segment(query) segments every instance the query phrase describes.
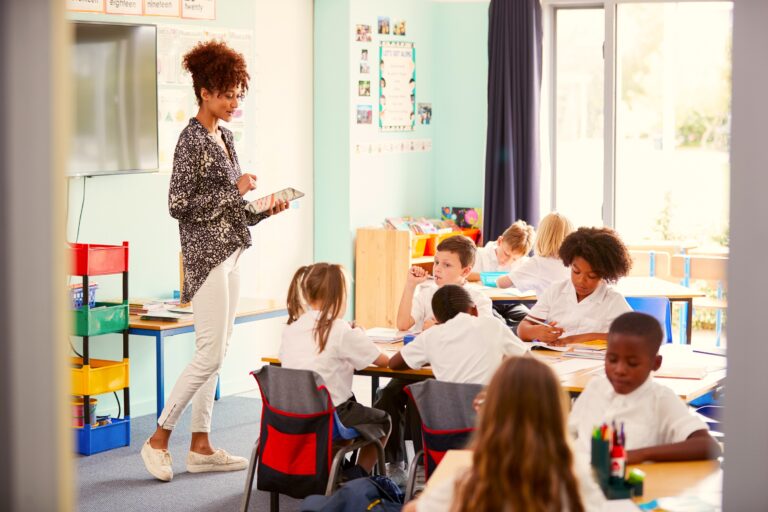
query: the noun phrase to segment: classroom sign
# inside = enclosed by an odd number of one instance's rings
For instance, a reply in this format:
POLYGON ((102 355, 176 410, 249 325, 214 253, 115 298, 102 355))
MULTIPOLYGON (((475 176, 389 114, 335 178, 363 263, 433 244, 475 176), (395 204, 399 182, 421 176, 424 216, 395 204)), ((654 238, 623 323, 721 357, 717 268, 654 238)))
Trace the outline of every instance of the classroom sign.
POLYGON ((380 44, 379 63, 380 70, 379 79, 379 126, 382 131, 414 131, 416 115, 416 100, 415 48, 412 42, 384 41, 380 44))

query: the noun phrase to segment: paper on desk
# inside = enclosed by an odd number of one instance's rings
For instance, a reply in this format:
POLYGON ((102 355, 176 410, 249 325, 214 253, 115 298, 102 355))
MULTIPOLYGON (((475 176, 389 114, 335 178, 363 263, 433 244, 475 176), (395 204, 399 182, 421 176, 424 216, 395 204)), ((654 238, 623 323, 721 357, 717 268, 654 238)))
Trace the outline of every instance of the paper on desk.
POLYGON ((535 339, 532 343, 532 348, 538 348, 550 350, 560 352, 567 352, 572 350, 571 346, 566 345, 562 346, 552 345, 535 339))
POLYGON ((370 339, 376 343, 390 343, 403 340, 404 335, 405 333, 392 328, 375 327, 365 330, 366 334, 370 339))
POLYGON ((603 505, 601 509, 602 512, 635 512, 640 510, 635 503, 628 499, 621 499, 619 500, 606 500, 603 505))
POLYGON ((536 292, 533 290, 527 290, 523 291, 516 288, 507 288, 505 289, 499 289, 498 293, 504 295, 508 295, 514 297, 526 297, 535 296, 536 292))
POLYGON ((584 370, 593 369, 603 366, 602 362, 593 360, 571 359, 566 360, 559 360, 551 365, 553 370, 561 377, 584 370))
POLYGON ((664 378, 692 379, 696 380, 703 379, 707 374, 706 368, 700 367, 662 367, 653 374, 655 377, 664 378))

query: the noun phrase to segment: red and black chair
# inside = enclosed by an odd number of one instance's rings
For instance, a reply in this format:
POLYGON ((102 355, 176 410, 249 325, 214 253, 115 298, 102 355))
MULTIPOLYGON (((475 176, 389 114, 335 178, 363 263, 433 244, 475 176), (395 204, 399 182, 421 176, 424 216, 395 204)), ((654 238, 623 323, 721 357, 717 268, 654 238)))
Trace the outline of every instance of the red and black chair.
POLYGON ((407 501, 413 497, 418 467, 423 465, 427 481, 448 450, 465 448, 475 428, 476 414, 473 405, 473 400, 482 389, 483 385, 447 382, 430 379, 406 386, 405 391, 409 396, 419 415, 421 424, 422 449, 417 453, 409 467, 409 476, 405 496, 407 501))
POLYGON ((247 511, 252 491, 254 477, 257 473, 257 489, 270 493, 270 509, 276 512, 279 508, 279 493, 300 499, 312 494, 331 494, 335 488, 341 464, 347 454, 370 443, 378 444, 380 469, 384 467, 384 452, 380 442, 363 439, 355 429, 344 427, 338 419, 329 393, 321 377, 313 371, 289 369, 273 366, 265 366, 251 373, 258 383, 262 398, 262 411, 259 435, 252 451, 242 502, 242 512, 247 511), (347 442, 339 448, 334 445, 334 440, 347 442))

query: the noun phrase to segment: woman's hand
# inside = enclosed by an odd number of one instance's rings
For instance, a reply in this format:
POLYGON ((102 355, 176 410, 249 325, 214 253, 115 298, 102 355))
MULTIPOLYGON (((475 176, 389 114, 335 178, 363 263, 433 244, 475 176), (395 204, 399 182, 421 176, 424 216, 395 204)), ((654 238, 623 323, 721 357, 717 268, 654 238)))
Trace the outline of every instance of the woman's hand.
POLYGON ((289 207, 289 202, 287 201, 282 201, 284 202, 279 202, 275 203, 269 211, 269 215, 271 216, 281 212, 285 210, 289 207))
POLYGON ((248 192, 256 189, 257 176, 253 174, 247 173, 243 173, 237 181, 237 186, 239 194, 243 196, 248 192))

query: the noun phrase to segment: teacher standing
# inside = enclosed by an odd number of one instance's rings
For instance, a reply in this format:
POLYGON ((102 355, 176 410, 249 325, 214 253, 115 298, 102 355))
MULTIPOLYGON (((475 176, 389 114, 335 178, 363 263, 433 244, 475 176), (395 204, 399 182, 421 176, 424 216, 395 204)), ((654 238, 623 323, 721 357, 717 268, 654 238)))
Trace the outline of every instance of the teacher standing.
POLYGON ((286 203, 279 204, 269 212, 256 215, 246 210, 243 195, 256 188, 256 175, 241 173, 231 131, 219 125, 219 121, 230 121, 247 91, 249 76, 243 56, 221 42, 212 41, 199 44, 183 57, 183 66, 191 74, 199 111, 181 133, 175 151, 169 194, 169 209, 171 216, 178 220, 184 269, 184 280, 181 300, 193 304, 196 344, 195 355, 177 381, 158 420, 157 429, 142 447, 141 454, 147 470, 159 480, 170 481, 173 477, 172 459, 168 449, 168 440, 182 413, 191 402, 192 408, 190 450, 186 460, 188 472, 227 471, 241 470, 247 468, 247 459, 213 448, 209 436, 216 383, 232 332, 240 287, 240 259, 243 251, 252 244, 248 227, 286 208, 286 203))

